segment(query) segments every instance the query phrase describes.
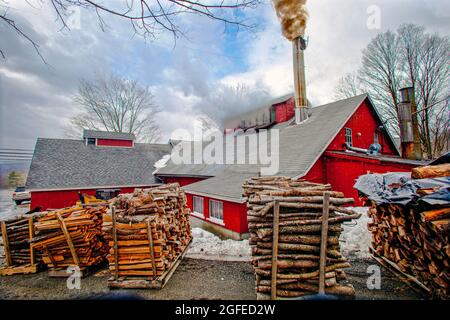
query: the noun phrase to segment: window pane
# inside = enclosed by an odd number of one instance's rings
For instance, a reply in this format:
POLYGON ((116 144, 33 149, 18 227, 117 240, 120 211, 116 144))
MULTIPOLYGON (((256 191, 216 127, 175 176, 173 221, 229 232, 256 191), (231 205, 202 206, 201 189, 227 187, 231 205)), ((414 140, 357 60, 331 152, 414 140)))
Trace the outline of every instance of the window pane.
POLYGON ((200 213, 203 214, 203 199, 202 197, 198 197, 194 196, 193 201, 194 212, 200 213))
POLYGON ((210 200, 209 204, 210 210, 210 214, 209 212, 210 217, 215 219, 222 220, 223 220, 223 203, 219 201, 214 200, 210 200))
POLYGON ((345 142, 348 143, 351 147, 352 145, 352 129, 348 128, 345 128, 345 142))

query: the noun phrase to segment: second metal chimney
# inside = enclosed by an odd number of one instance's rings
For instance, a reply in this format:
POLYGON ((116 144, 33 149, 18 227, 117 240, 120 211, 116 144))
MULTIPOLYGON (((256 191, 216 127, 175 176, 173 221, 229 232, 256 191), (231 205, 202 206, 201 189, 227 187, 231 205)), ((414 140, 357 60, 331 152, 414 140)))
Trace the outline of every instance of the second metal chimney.
POLYGON ((304 51, 306 48, 306 40, 301 36, 292 41, 293 47, 293 59, 294 77, 295 99, 295 123, 299 124, 304 121, 308 118, 307 107, 306 84, 305 74, 304 55, 304 51))
POLYGON ((402 157, 409 159, 418 160, 422 159, 422 154, 420 140, 416 107, 414 88, 412 87, 407 87, 399 90, 400 102, 398 106, 398 111, 401 140, 401 147, 402 157))

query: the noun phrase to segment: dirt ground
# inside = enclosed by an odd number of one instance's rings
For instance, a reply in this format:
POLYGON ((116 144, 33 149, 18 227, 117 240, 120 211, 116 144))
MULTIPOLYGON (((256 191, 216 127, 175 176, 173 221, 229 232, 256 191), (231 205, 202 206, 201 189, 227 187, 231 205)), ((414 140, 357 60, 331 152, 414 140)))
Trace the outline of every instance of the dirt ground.
MULTIPOLYGON (((166 286, 161 291, 151 290, 109 290, 107 286, 108 275, 103 272, 81 279, 81 289, 75 289, 69 290, 66 285, 66 279, 49 278, 46 272, 42 272, 32 275, 24 275, 0 278, 0 299, 77 299, 110 298, 116 295, 130 297, 138 297, 146 299, 168 299, 172 300, 187 299, 251 300, 256 298, 254 290, 254 275, 250 263, 244 262, 231 262, 190 259, 186 258, 180 265, 166 286)), ((369 265, 377 264, 369 259, 351 261, 352 267, 346 270, 349 282, 353 284, 356 290, 356 299, 423 299, 423 296, 410 289, 407 285, 400 281, 387 270, 381 268, 381 290, 368 290, 366 284, 368 275, 366 271, 369 265)))

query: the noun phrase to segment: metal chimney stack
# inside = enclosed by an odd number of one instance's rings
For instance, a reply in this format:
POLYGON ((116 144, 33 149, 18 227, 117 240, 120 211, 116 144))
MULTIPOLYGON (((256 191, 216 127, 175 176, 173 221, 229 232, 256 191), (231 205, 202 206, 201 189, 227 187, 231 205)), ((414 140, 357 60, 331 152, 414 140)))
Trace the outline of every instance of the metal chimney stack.
POLYGON ((402 157, 407 159, 418 160, 422 159, 422 152, 421 148, 418 124, 417 113, 416 114, 417 109, 415 99, 414 87, 407 87, 399 90, 400 101, 398 107, 398 111, 401 140, 401 147, 402 157))
POLYGON ((292 41, 293 47, 293 58, 294 76, 295 98, 295 121, 297 125, 304 121, 308 118, 307 107, 306 84, 305 74, 304 55, 304 51, 306 48, 306 40, 301 36, 292 41))

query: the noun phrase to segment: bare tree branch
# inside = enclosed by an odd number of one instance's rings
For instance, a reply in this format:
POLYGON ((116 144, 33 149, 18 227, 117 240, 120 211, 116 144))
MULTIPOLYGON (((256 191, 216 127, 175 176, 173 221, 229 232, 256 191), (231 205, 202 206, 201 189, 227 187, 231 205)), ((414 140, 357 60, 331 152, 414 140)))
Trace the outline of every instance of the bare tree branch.
POLYGON ((74 132, 84 129, 104 130, 109 131, 134 133, 140 141, 151 142, 157 141, 160 137, 159 127, 156 122, 155 117, 158 113, 159 109, 153 102, 153 96, 148 88, 140 85, 137 81, 125 79, 115 75, 103 76, 99 76, 93 81, 81 80, 78 92, 74 100, 82 106, 82 112, 71 119, 71 126, 67 131, 72 137, 74 132))
MULTIPOLYGON (((256 26, 243 19, 241 14, 234 14, 241 10, 256 8, 264 0, 155 0, 123 1, 119 6, 108 2, 102 2, 94 0, 49 0, 56 15, 62 25, 61 30, 65 29, 70 30, 68 23, 67 25, 68 11, 72 5, 73 6, 95 11, 101 29, 104 30, 106 24, 102 14, 118 17, 129 21, 135 33, 145 38, 149 37, 155 40, 162 33, 167 32, 171 33, 173 37, 175 46, 177 38, 185 35, 179 19, 182 15, 191 14, 199 15, 223 23, 226 28, 229 25, 233 25, 240 29, 251 29, 256 26)), ((14 18, 7 18, 6 14, 8 7, 8 3, 4 1, 6 7, 5 14, 0 16, 0 18, 17 32, 31 43, 38 54, 43 59, 36 42, 28 35, 24 32, 22 28, 16 25, 14 18)), ((0 56, 5 57, 4 51, 0 50, 0 56)))
POLYGON ((344 99, 356 96, 365 92, 365 90, 362 85, 358 78, 358 74, 355 72, 353 73, 348 73, 343 77, 339 80, 338 84, 335 89, 335 99, 344 99))
POLYGON ((357 82, 354 76, 348 75, 341 80, 336 89, 337 94, 342 97, 354 95, 356 87, 368 92, 376 103, 380 110, 386 124, 392 132, 399 133, 397 108, 398 103, 397 94, 401 86, 413 86, 415 90, 418 120, 422 149, 426 157, 431 158, 437 157, 447 150, 450 125, 448 108, 449 104, 449 93, 450 69, 448 68, 450 60, 450 42, 449 37, 426 33, 423 27, 410 24, 406 24, 399 27, 396 33, 389 31, 378 35, 371 41, 363 52, 362 65, 357 74, 357 82))
MULTIPOLYGON (((0 14, 0 21, 2 21, 5 23, 15 31, 19 36, 23 38, 31 44, 37 54, 46 65, 47 63, 40 51, 39 46, 32 38, 28 35, 18 26, 16 24, 14 20, 7 17, 7 10, 2 14, 0 14)), ((4 51, 0 48, 0 54, 2 58, 6 58, 4 51)))

